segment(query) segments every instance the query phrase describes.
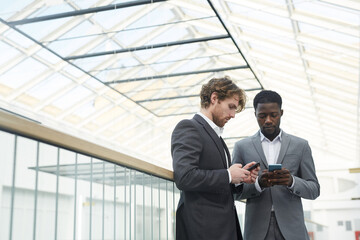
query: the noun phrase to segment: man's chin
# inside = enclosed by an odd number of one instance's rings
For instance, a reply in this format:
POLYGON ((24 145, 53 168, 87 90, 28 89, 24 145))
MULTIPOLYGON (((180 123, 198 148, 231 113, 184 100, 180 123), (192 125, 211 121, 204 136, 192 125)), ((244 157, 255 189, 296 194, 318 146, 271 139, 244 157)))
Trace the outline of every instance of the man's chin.
POLYGON ((262 133, 266 136, 270 136, 274 135, 274 132, 276 132, 272 129, 263 129, 262 133))

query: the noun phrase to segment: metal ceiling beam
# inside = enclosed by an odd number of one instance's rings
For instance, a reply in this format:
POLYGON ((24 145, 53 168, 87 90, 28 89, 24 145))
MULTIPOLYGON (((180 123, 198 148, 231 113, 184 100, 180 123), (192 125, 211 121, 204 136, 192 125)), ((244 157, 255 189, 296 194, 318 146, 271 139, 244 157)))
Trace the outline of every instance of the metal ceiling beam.
POLYGON ((140 104, 137 104, 133 99, 126 95, 121 92, 115 88, 109 86, 102 81, 97 77, 91 74, 72 62, 65 59, 60 55, 59 54, 34 38, 22 31, 15 26, 10 25, 5 21, 1 18, 0 19, 0 23, 2 23, 13 29, 15 31, 32 41, 53 54, 56 56, 82 72, 92 78, 108 87, 130 101, 136 104, 147 111, 155 115, 156 117, 156 114, 152 112, 148 109, 140 104))
MULTIPOLYGON (((168 117, 175 116, 188 115, 192 115, 198 112, 185 112, 183 113, 179 113, 167 114, 161 115, 157 114, 158 117, 168 117)), ((246 109, 248 108, 247 106, 246 109)), ((262 90, 261 88, 260 90, 262 90)))
POLYGON ((87 14, 95 13, 112 10, 116 10, 118 9, 136 6, 154 3, 168 1, 166 0, 139 0, 141 1, 136 1, 121 3, 113 4, 105 6, 98 7, 67 12, 62 13, 43 16, 26 19, 19 20, 17 21, 8 22, 8 24, 13 26, 45 21, 57 19, 82 15, 87 14))
POLYGON ((170 42, 163 43, 157 44, 147 45, 129 48, 124 49, 120 49, 108 51, 94 53, 75 56, 70 56, 63 59, 69 60, 72 60, 85 58, 101 56, 106 55, 110 55, 128 52, 132 52, 142 50, 151 50, 151 49, 167 47, 181 45, 202 42, 225 39, 230 37, 227 35, 217 35, 217 36, 198 38, 185 40, 170 42))
POLYGON ((213 4, 212 4, 211 0, 207 0, 210 6, 218 18, 223 27, 228 34, 233 43, 244 60, 253 74, 255 78, 263 90, 264 88, 260 81, 257 77, 255 73, 250 66, 247 60, 243 54, 240 48, 225 24, 220 15, 217 11, 213 4))
POLYGON ((184 95, 172 97, 157 98, 155 99, 147 99, 135 101, 138 103, 147 102, 157 101, 170 100, 184 98, 198 97, 200 95, 198 94, 194 94, 190 95, 184 95))
POLYGON ((176 113, 172 114, 158 115, 158 117, 166 117, 175 116, 188 115, 192 115, 198 112, 186 112, 184 113, 176 113))
POLYGON ((169 74, 159 75, 144 77, 134 78, 123 80, 117 80, 110 82, 105 82, 106 85, 122 83, 125 83, 137 81, 150 80, 162 78, 167 78, 180 76, 191 75, 199 74, 203 73, 207 73, 223 71, 227 71, 239 69, 244 69, 249 67, 245 65, 240 65, 242 66, 236 66, 224 68, 209 69, 203 70, 194 71, 184 72, 169 74))
MULTIPOLYGON (((193 94, 191 95, 184 95, 171 97, 157 98, 153 99, 149 99, 137 100, 136 103, 149 102, 157 101, 170 100, 178 99, 182 98, 199 97, 199 94, 193 94)), ((259 91, 263 89, 261 88, 253 88, 251 89, 244 89, 245 92, 254 91, 259 91)))

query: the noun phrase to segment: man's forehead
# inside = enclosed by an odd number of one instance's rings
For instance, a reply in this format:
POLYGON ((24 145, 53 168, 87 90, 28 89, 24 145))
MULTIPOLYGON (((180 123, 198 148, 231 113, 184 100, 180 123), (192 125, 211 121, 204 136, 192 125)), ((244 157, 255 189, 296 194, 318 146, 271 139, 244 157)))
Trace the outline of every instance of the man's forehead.
POLYGON ((258 103, 256 110, 257 111, 267 110, 278 111, 280 110, 279 105, 276 103, 258 103))

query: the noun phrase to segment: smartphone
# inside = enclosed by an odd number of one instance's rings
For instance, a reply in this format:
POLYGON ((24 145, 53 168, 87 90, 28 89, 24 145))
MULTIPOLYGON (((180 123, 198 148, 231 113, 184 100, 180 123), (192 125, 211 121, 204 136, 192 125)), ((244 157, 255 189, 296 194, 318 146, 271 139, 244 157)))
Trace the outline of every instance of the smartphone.
POLYGON ((246 170, 250 171, 258 167, 260 164, 258 161, 257 163, 256 163, 247 169, 246 170))
POLYGON ((269 172, 271 172, 275 170, 281 170, 282 168, 282 164, 269 164, 269 172))

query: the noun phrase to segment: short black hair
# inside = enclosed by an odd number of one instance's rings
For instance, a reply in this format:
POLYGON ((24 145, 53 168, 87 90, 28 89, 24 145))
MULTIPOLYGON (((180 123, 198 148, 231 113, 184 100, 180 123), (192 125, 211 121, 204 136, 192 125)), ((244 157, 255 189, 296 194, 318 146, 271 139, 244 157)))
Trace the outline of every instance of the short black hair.
POLYGON ((280 95, 277 92, 269 90, 263 90, 257 94, 254 99, 253 102, 254 109, 256 110, 258 104, 261 103, 277 103, 280 109, 281 109, 282 103, 282 99, 280 95))

